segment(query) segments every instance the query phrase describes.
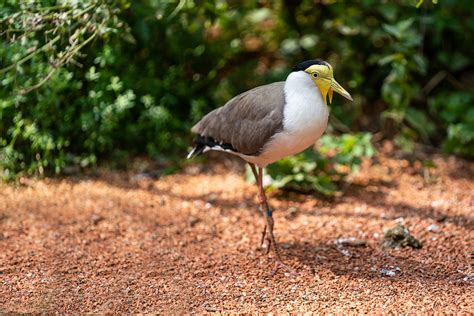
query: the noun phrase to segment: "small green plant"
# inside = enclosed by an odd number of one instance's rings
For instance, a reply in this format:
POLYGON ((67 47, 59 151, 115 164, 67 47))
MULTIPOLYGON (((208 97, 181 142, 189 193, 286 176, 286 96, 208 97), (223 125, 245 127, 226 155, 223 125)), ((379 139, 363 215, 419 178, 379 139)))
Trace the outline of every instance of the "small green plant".
POLYGON ((371 143, 371 134, 367 133, 358 133, 356 134, 344 134, 340 136, 324 135, 319 141, 317 150, 309 149, 297 155, 288 157, 268 166, 267 171, 268 175, 273 179, 269 188, 287 188, 305 192, 317 191, 325 195, 331 195, 338 191, 337 183, 345 179, 347 175, 357 170, 362 162, 362 158, 374 156, 375 150, 371 143))

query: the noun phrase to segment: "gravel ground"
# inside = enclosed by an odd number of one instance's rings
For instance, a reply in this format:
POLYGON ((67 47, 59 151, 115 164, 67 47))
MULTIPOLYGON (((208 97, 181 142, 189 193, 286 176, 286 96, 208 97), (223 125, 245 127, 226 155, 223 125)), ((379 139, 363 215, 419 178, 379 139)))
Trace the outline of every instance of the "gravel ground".
POLYGON ((428 171, 418 162, 412 163, 391 153, 381 153, 377 163, 365 163, 360 173, 353 177, 343 196, 331 199, 292 193, 275 192, 269 195, 275 210, 275 233, 286 262, 298 271, 298 276, 285 275, 281 270, 272 276, 273 258, 264 255, 258 245, 263 222, 256 208, 256 188, 243 180, 241 165, 237 169, 234 162, 226 161, 210 167, 191 166, 181 173, 156 179, 139 174, 102 172, 96 177, 39 180, 23 179, 20 186, 0 185, 0 312, 171 312, 178 313, 278 311, 299 312, 347 312, 390 311, 399 313, 424 311, 473 312, 474 282, 473 259, 474 164, 452 157, 432 156, 437 167, 428 171), (381 249, 380 245, 384 230, 402 223, 423 244, 422 248, 381 249), (359 247, 336 244, 337 239, 351 237, 362 243, 359 247))

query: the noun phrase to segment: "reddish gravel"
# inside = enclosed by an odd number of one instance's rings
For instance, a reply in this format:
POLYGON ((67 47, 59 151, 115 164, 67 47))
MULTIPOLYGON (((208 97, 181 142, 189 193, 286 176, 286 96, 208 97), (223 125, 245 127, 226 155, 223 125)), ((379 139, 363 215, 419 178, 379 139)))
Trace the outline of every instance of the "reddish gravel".
POLYGON ((278 311, 299 312, 346 312, 391 311, 399 313, 424 311, 473 312, 474 282, 473 257, 474 164, 455 158, 432 157, 437 167, 428 173, 418 162, 412 164, 391 154, 381 154, 377 163, 366 163, 359 174, 353 177, 343 196, 331 200, 297 194, 270 193, 276 224, 275 232, 286 262, 300 273, 295 278, 279 272, 272 276, 273 261, 257 248, 263 221, 257 212, 254 186, 243 181, 241 168, 234 168, 235 162, 226 161, 214 167, 190 167, 182 173, 155 179, 122 173, 101 173, 99 177, 38 180, 24 179, 20 186, 0 185, 0 312, 173 312, 177 313, 278 311), (384 230, 398 223, 402 223, 424 244, 422 249, 381 249, 379 245, 384 230), (367 243, 365 247, 338 247, 334 242, 341 237, 354 237, 367 243), (383 268, 393 276, 381 276, 383 268))

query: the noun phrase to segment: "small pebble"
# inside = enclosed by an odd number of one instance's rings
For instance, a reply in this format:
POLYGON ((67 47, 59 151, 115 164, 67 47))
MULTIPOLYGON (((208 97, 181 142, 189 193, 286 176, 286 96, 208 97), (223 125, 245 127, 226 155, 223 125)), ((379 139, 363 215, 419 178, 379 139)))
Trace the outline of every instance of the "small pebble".
POLYGON ((340 238, 336 240, 336 244, 342 246, 363 247, 367 246, 366 245, 366 243, 364 240, 358 239, 354 237, 348 237, 346 238, 340 238))
POLYGON ((295 218, 298 212, 298 209, 295 207, 292 207, 288 208, 288 209, 285 217, 291 219, 295 218))
POLYGON ((404 218, 402 217, 397 218, 395 219, 395 223, 399 224, 403 224, 404 222, 404 218))
POLYGON ((383 277, 394 277, 396 274, 396 272, 401 272, 401 269, 398 267, 391 269, 382 268, 380 271, 380 275, 383 277))
POLYGON ((188 226, 192 228, 193 227, 198 223, 200 222, 200 219, 196 218, 192 216, 189 216, 187 220, 187 222, 188 226))
POLYGON ((432 224, 428 226, 427 229, 430 232, 437 232, 441 229, 440 228, 439 226, 435 224, 432 224))

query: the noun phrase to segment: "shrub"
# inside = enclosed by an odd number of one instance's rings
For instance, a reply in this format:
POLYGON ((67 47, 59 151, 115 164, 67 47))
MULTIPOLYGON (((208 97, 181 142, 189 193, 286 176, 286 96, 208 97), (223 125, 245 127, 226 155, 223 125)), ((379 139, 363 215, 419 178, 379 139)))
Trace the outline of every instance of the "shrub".
POLYGON ((371 0, 355 2, 307 2, 280 1, 261 3, 255 0, 237 3, 212 0, 193 1, 67 0, 27 1, 6 0, 0 6, 0 168, 4 177, 13 177, 19 173, 40 175, 46 172, 61 172, 67 166, 88 167, 101 160, 112 160, 126 166, 129 156, 145 154, 160 160, 182 157, 190 141, 189 127, 205 113, 222 104, 234 95, 258 85, 284 79, 295 63, 319 56, 334 64, 337 79, 354 95, 355 103, 343 103, 337 98, 331 108, 336 132, 361 131, 379 132, 385 137, 393 137, 408 149, 413 141, 442 145, 446 151, 472 157, 472 119, 455 113, 453 119, 449 107, 443 107, 443 99, 464 109, 472 106, 472 58, 474 46, 474 19, 470 1, 419 2, 417 8, 412 1, 388 3, 371 0))

